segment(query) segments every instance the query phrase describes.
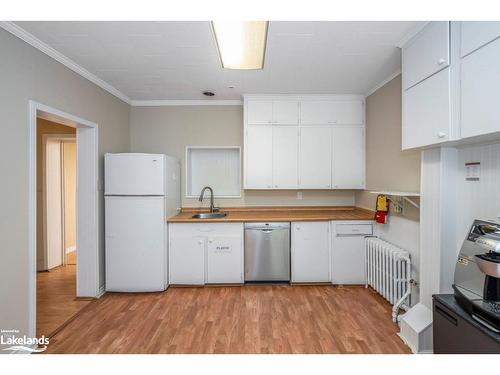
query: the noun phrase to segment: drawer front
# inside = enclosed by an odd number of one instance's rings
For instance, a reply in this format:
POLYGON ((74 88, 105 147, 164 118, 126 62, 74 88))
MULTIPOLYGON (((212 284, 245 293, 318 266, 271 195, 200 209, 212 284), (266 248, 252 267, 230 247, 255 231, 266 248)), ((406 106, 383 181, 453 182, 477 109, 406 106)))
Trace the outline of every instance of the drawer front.
POLYGON ((449 22, 439 21, 441 22, 430 22, 419 34, 404 47, 402 52, 403 60, 403 89, 407 89, 435 73, 449 66, 449 22))
POLYGON ((339 235, 372 235, 373 233, 373 228, 372 224, 336 224, 336 234, 339 235))
POLYGON ((499 37, 500 37, 500 21, 465 21, 461 23, 461 39, 460 56, 463 57, 478 49, 499 37))

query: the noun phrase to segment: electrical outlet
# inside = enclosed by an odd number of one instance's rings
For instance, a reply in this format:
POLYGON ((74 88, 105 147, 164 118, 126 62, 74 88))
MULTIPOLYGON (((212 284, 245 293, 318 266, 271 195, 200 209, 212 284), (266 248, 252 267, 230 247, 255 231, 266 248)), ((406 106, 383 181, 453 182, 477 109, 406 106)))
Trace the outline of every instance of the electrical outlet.
POLYGON ((297 200, 302 200, 303 198, 303 193, 301 192, 297 192, 297 200))

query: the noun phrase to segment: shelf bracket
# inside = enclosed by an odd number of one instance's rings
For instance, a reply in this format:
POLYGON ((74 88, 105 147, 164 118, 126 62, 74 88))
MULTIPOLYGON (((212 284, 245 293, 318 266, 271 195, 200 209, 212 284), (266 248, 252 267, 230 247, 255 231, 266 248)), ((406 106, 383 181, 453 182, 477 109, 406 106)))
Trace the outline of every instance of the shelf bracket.
POLYGON ((403 199, 408 202, 415 207, 419 209, 420 207, 420 205, 415 202, 411 199, 406 196, 403 196, 403 199))

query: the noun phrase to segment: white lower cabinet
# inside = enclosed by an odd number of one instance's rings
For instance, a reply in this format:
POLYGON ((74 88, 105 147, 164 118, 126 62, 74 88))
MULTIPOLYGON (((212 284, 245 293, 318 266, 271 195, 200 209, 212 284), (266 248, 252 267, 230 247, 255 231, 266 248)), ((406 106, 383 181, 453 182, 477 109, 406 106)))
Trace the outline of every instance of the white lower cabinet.
POLYGON ((373 224, 370 222, 346 222, 332 221, 332 245, 331 268, 331 280, 333 284, 344 284, 348 285, 365 284, 365 260, 364 237, 373 234, 373 224))
POLYGON ((202 285, 206 283, 243 283, 243 223, 170 223, 169 228, 169 280, 171 285, 202 285))
POLYGON ((330 224, 327 220, 319 222, 293 222, 291 228, 291 282, 326 282, 330 281, 330 224))

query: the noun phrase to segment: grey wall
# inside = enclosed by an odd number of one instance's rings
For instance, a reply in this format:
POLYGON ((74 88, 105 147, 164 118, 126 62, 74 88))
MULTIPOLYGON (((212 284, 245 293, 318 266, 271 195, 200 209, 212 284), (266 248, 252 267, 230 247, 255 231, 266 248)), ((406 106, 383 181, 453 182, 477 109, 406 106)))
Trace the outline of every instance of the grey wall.
MULTIPOLYGON (((29 298, 28 281, 31 270, 28 265, 28 101, 33 100, 97 123, 99 127, 99 166, 101 177, 103 169, 102 155, 106 152, 123 152, 129 150, 129 109, 128 105, 4 30, 0 28, 0 103, 1 125, 0 149, 2 153, 0 160, 0 173, 2 177, 0 187, 0 329, 19 329, 21 334, 27 334, 29 319, 29 298)), ((103 255, 103 212, 101 191, 100 210, 100 250, 103 255)), ((101 283, 103 283, 102 264, 101 266, 101 283)))
MULTIPOLYGON (((182 206, 187 207, 199 206, 199 200, 185 197, 185 147, 189 145, 220 146, 243 146, 243 106, 167 106, 165 107, 132 107, 130 117, 131 148, 133 152, 165 153, 180 158, 182 165, 182 206)), ((241 191, 241 198, 217 198, 216 203, 222 206, 293 205, 354 205, 354 191, 303 191, 303 200, 296 200, 296 191, 241 191)))

